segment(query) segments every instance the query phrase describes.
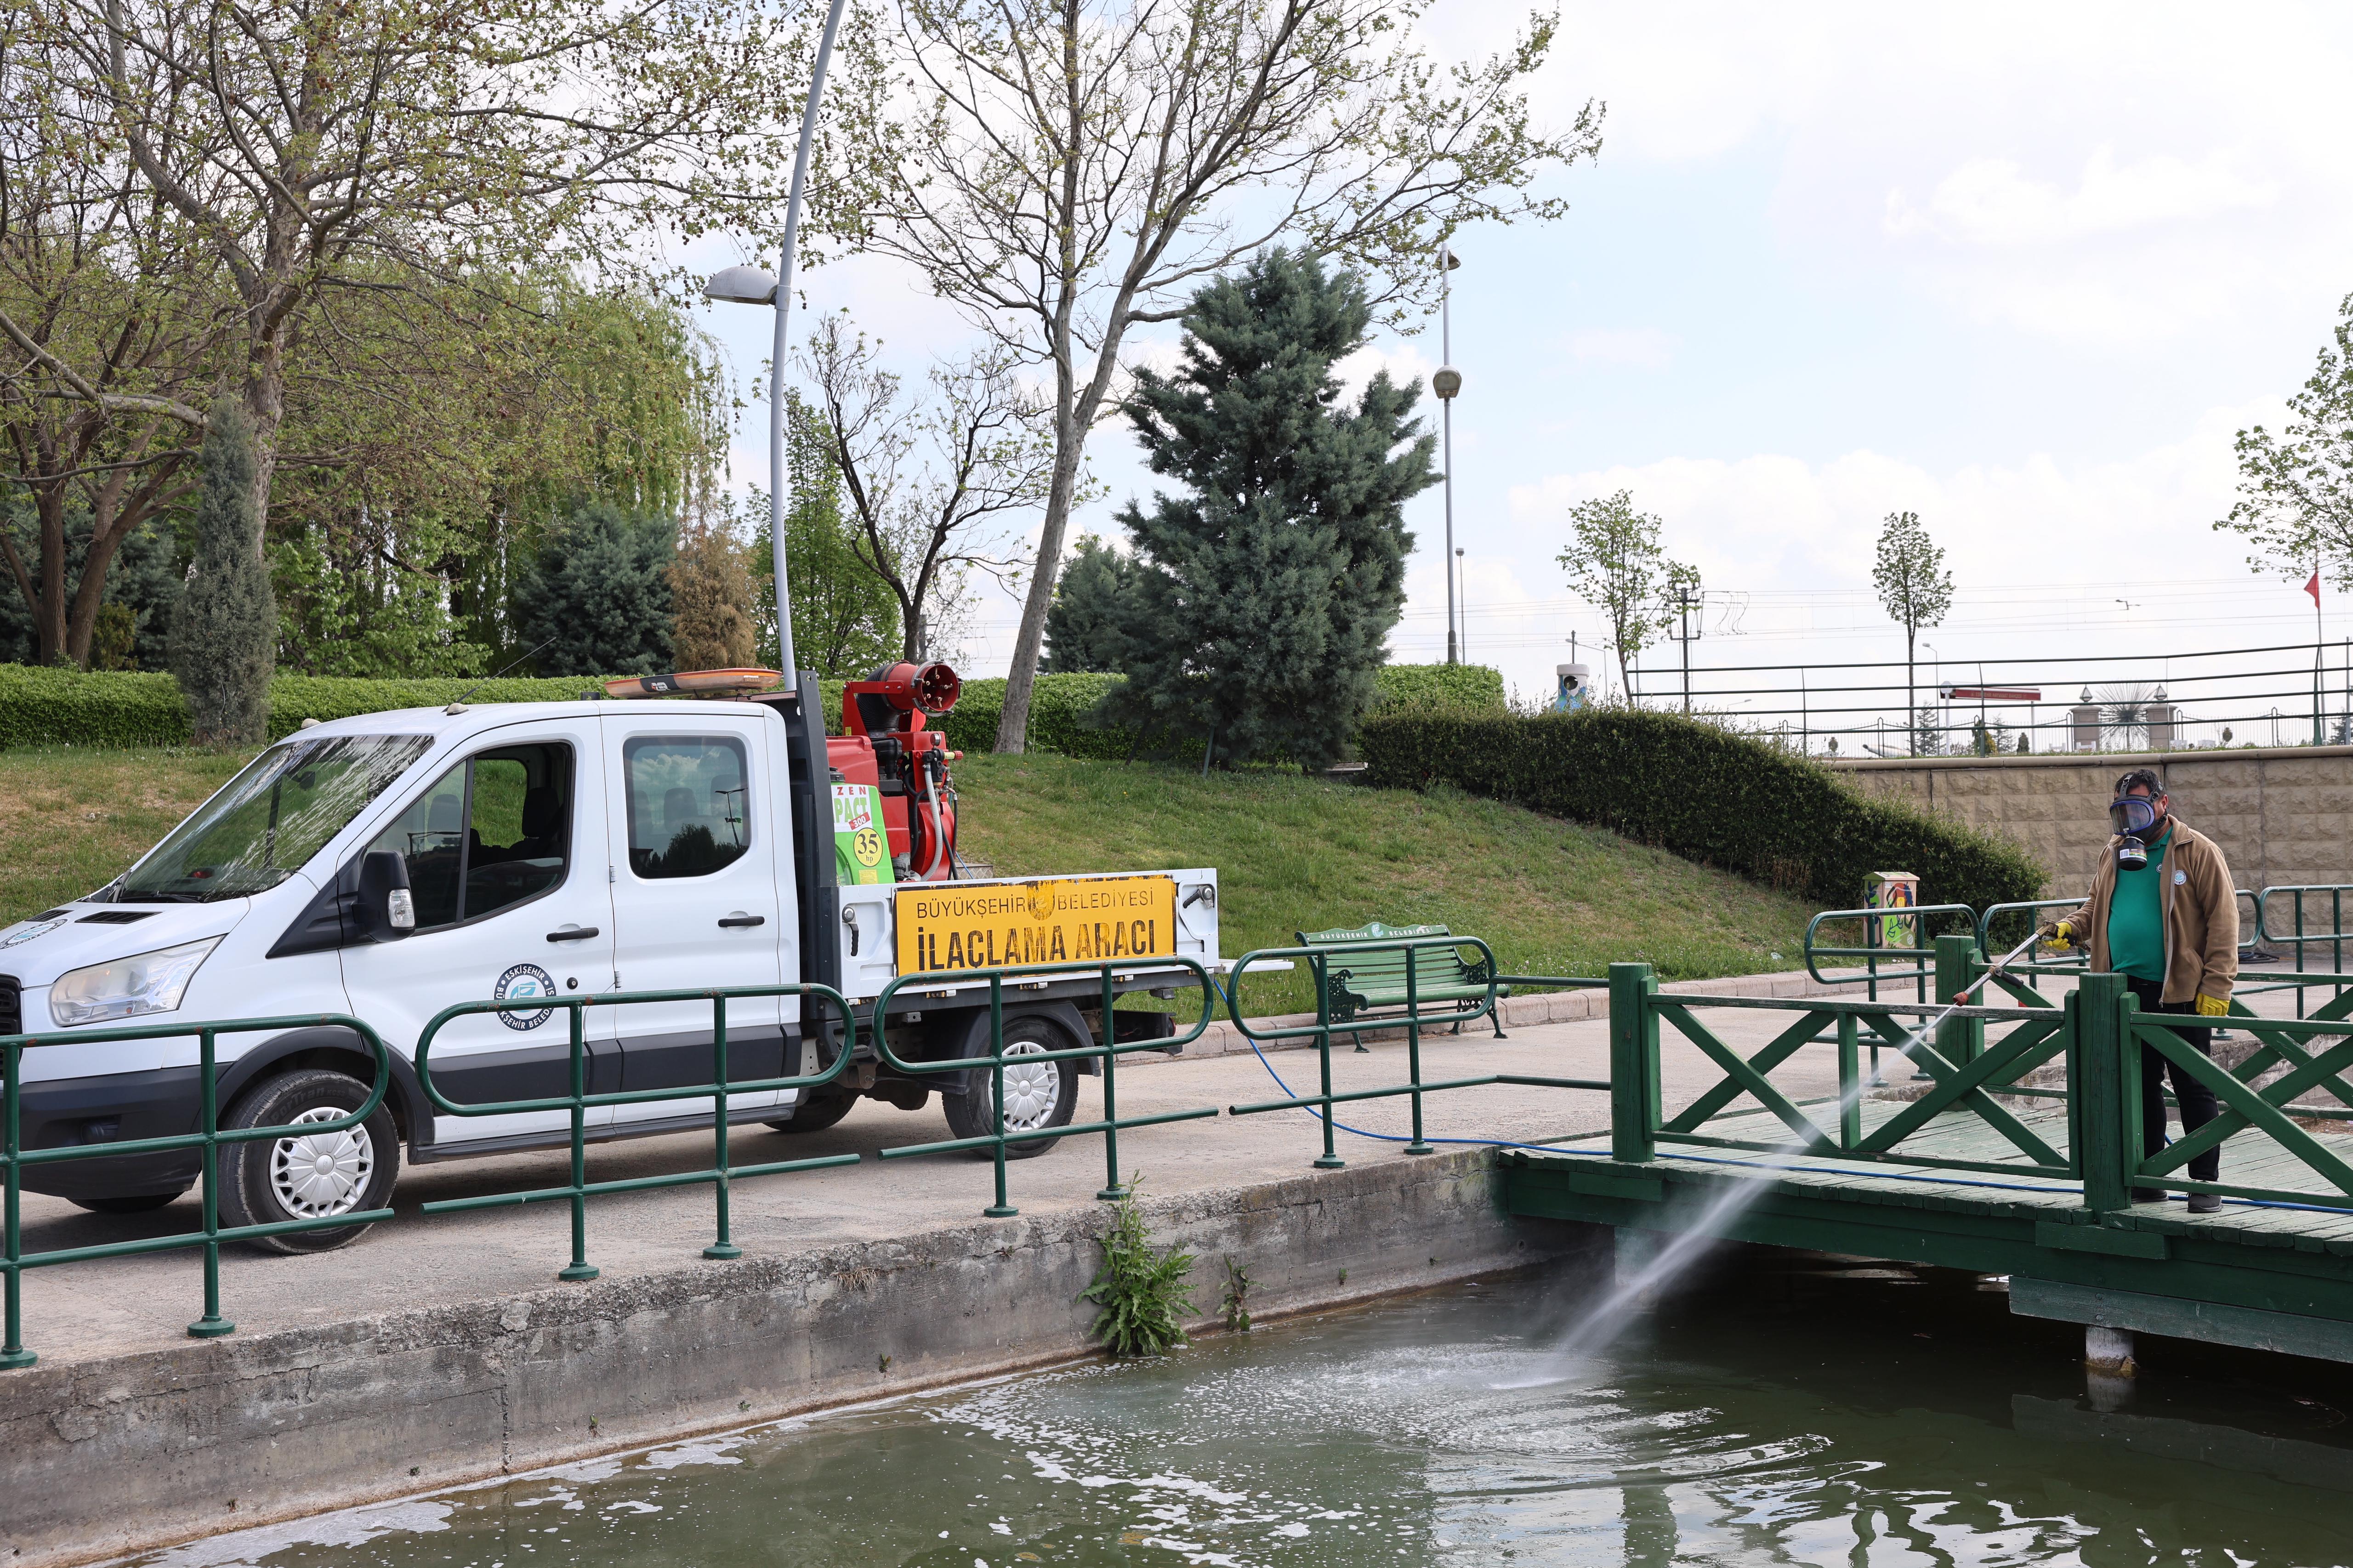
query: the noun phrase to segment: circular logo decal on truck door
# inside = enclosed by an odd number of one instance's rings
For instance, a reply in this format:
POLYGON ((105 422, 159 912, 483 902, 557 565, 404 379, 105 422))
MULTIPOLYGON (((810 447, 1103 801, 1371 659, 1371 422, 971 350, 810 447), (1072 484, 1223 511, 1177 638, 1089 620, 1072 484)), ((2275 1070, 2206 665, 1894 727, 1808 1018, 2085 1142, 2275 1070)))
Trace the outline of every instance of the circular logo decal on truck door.
MULTIPOLYGON (((523 1001, 551 998, 556 994, 555 983, 545 970, 533 963, 523 963, 510 967, 500 976, 493 992, 493 999, 498 1001, 517 1000, 523 1001)), ((496 1015, 500 1021, 511 1029, 528 1030, 541 1026, 552 1015, 553 1007, 543 1007, 537 1011, 526 1014, 502 1011, 496 1015)))

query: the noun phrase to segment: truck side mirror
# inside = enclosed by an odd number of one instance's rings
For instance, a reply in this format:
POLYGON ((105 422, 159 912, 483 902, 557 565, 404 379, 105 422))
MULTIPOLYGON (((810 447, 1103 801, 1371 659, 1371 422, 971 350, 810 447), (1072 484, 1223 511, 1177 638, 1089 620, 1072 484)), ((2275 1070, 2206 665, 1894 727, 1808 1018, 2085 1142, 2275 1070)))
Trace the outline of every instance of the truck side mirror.
POLYGON ((362 940, 381 942, 401 940, 414 931, 416 921, 414 902, 405 858, 394 851, 375 851, 364 854, 360 864, 355 917, 362 940))

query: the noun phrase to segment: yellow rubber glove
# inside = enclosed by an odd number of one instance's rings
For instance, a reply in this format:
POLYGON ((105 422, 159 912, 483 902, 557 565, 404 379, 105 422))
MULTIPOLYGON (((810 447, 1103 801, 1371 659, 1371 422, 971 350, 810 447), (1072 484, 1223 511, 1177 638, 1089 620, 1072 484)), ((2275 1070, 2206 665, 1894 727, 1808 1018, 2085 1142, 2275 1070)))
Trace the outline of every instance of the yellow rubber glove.
POLYGON ((2073 938, 2072 921, 2062 921, 2044 928, 2044 934, 2052 945, 2063 950, 2072 945, 2073 938))
POLYGON ((2200 993, 2196 998, 2196 1010, 2198 1015, 2203 1016, 2224 1016, 2229 1015, 2230 1005, 2228 999, 2216 997, 2200 993))

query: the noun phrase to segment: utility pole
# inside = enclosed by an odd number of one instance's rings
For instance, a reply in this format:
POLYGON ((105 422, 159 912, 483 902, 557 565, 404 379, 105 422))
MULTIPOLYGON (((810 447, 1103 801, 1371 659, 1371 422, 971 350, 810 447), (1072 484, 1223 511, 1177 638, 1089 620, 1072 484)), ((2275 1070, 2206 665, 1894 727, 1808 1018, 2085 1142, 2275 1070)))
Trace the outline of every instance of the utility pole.
POLYGON ((1692 711, 1689 657, 1689 644, 1697 636, 1691 627, 1691 613, 1701 605, 1701 596, 1694 594, 1688 586, 1678 584, 1675 605, 1679 614, 1678 639, 1682 649, 1682 664, 1683 710, 1687 717, 1692 711))

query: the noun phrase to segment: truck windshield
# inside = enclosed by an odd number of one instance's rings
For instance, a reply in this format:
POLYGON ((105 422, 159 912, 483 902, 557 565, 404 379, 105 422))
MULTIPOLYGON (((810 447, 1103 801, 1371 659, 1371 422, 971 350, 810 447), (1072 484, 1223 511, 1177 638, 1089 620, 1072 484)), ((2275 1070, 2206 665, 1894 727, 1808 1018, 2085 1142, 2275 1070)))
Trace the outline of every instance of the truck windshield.
POLYGON ((276 886, 301 866, 430 747, 428 736, 375 735, 289 741, 264 752, 100 897, 117 902, 201 902, 257 893, 276 886))

